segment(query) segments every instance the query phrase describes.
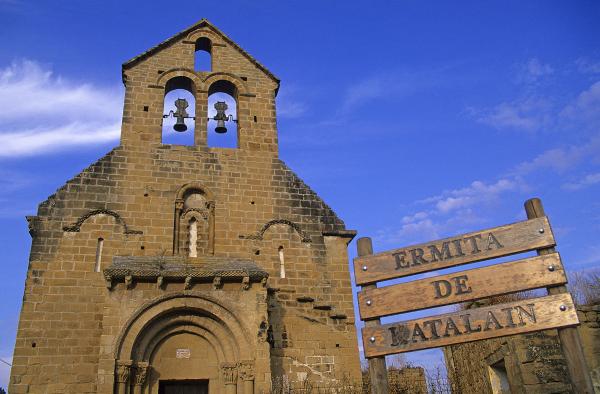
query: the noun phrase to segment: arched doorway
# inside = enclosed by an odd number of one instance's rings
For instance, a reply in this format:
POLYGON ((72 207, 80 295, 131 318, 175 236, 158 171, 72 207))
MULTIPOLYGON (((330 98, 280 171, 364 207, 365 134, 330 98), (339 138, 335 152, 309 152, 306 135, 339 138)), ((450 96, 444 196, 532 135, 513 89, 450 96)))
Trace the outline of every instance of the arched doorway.
POLYGON ((116 375, 115 393, 151 394, 168 393, 219 393, 234 394, 238 392, 253 393, 254 387, 253 360, 248 334, 242 324, 233 311, 215 299, 204 294, 197 294, 187 292, 167 295, 148 303, 132 316, 118 340, 115 353, 116 363, 116 375))

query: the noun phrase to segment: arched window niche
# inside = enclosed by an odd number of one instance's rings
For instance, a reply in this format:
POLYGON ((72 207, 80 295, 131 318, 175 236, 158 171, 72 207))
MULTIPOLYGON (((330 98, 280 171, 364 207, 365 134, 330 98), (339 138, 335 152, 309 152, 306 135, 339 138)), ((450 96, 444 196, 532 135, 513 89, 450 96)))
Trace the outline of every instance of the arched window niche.
POLYGON ((193 81, 186 77, 180 76, 171 79, 166 83, 163 110, 163 114, 168 116, 163 118, 162 127, 162 143, 176 145, 194 145, 195 120, 194 122, 196 104, 195 93, 196 90, 193 81), (174 128, 177 122, 177 118, 169 113, 171 112, 175 113, 179 110, 176 106, 176 100, 184 99, 187 103, 187 107, 181 106, 185 113, 186 118, 182 120, 187 128, 185 131, 176 131, 174 128))
POLYGON ((207 136, 207 143, 208 147, 235 148, 239 148, 239 129, 237 121, 238 117, 238 89, 232 82, 225 80, 219 80, 210 85, 208 92, 208 109, 207 136), (218 123, 214 118, 217 114, 217 110, 214 105, 219 102, 224 102, 227 107, 225 113, 227 116, 231 115, 235 121, 225 121, 226 132, 221 132, 217 129, 218 123))
POLYGON ((210 198, 201 188, 194 186, 186 185, 181 189, 175 202, 175 220, 173 246, 173 254, 194 258, 206 255, 214 255, 214 202, 210 198))
POLYGON ((208 72, 212 71, 212 43, 209 38, 204 37, 200 37, 196 42, 195 47, 194 70, 197 72, 208 72))

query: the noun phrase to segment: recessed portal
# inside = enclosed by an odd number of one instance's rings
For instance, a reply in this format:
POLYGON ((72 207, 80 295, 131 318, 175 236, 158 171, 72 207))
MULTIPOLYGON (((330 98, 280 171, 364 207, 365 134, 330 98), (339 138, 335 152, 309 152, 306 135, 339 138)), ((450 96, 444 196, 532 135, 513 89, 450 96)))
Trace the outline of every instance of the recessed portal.
POLYGON ((159 383, 159 394, 208 394, 208 388, 209 380, 172 380, 162 381, 162 379, 159 383))

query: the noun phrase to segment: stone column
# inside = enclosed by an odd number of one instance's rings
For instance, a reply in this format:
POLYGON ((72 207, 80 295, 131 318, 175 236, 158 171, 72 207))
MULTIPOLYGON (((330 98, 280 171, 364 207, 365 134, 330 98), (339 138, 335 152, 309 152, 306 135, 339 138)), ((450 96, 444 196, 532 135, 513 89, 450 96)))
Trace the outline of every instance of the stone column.
POLYGON ((221 369, 222 379, 225 386, 225 394, 237 394, 237 363, 221 363, 221 369))
POLYGON ((254 383, 255 377, 254 360, 246 360, 240 362, 238 366, 239 373, 240 377, 243 382, 243 394, 254 394, 254 383))
POLYGON ((180 220, 184 204, 184 199, 177 199, 175 202, 174 223, 173 242, 173 255, 177 255, 179 254, 180 220))
POLYGON ((147 362, 138 362, 135 367, 134 390, 133 394, 143 394, 148 372, 149 366, 147 362))
POLYGON ((117 359, 115 369, 116 394, 127 394, 127 390, 129 385, 131 373, 132 360, 118 360, 117 359))

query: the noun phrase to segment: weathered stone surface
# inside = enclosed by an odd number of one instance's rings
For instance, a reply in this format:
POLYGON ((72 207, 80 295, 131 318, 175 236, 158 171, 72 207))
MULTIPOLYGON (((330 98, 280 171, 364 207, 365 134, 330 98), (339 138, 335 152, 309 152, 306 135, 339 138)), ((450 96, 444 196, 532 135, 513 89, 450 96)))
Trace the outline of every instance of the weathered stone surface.
MULTIPOLYGON (((494 366, 501 363, 505 370, 511 391, 517 393, 568 393, 572 391, 567 369, 556 330, 548 330, 535 333, 450 346, 443 349, 449 378, 453 386, 461 393, 493 393, 493 375, 494 366)), ((598 306, 578 306, 578 315, 587 317, 581 320, 579 331, 587 363, 590 369, 595 388, 600 393, 600 329, 594 325, 599 316, 598 306)))
POLYGON ((239 390, 267 390, 272 377, 333 383, 345 376, 359 382, 360 373, 346 245, 356 233, 349 231, 332 210, 278 158, 275 101, 279 80, 208 22, 204 20, 124 65, 123 78, 126 87, 121 144, 68 182, 39 206, 37 215, 28 217, 32 244, 9 392, 122 393, 129 385, 134 392, 158 393, 159 379, 210 379, 211 392, 224 392, 237 385, 239 390), (195 145, 191 146, 162 145, 161 130, 165 90, 175 76, 191 79, 196 101, 195 145), (236 87, 239 149, 208 148, 206 119, 208 94, 222 80, 236 87), (194 72, 194 42, 203 37, 212 40, 212 72, 194 72), (195 257, 191 256, 190 238, 196 240, 195 257), (282 254, 285 259, 285 278, 281 277, 282 254), (313 304, 328 306, 327 310, 314 309, 313 304), (190 237, 192 218, 197 222, 190 237))

